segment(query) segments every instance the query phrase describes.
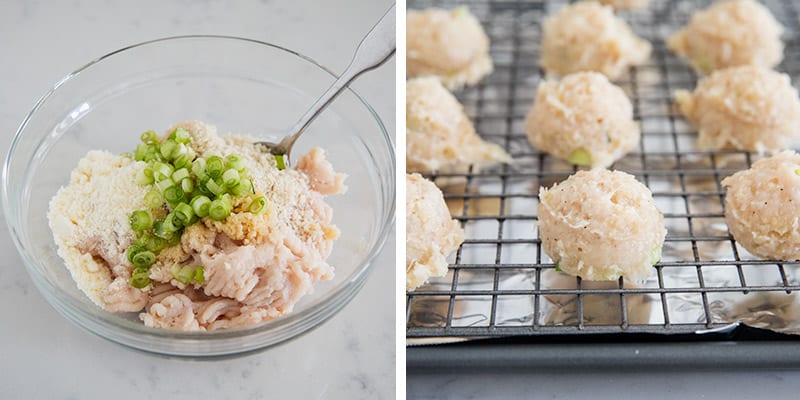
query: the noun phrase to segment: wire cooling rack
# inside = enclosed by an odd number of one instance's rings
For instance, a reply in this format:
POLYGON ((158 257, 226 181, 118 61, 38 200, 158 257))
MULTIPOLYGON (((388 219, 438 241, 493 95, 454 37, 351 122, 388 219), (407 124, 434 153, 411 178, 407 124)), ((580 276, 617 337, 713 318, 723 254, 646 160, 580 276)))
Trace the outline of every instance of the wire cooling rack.
MULTIPOLYGON (((781 330, 797 325, 800 314, 796 293, 800 288, 800 264, 758 260, 732 240, 724 220, 724 192, 719 182, 726 176, 750 166, 759 156, 743 151, 698 151, 695 132, 674 109, 672 93, 677 89, 693 89, 699 76, 666 48, 665 39, 688 21, 693 11, 707 6, 709 2, 652 0, 648 9, 620 14, 638 35, 653 43, 652 57, 645 65, 633 68, 617 82, 632 99, 635 117, 642 129, 640 148, 611 167, 631 173, 650 188, 669 228, 662 257, 652 278, 636 285, 621 281, 607 283, 589 282, 559 274, 542 250, 537 228, 538 187, 554 185, 576 171, 574 167, 531 148, 525 133, 524 121, 544 72, 539 67, 540 24, 544 17, 565 5, 566 1, 464 0, 459 3, 435 1, 409 1, 409 8, 468 6, 482 23, 490 38, 495 72, 476 86, 456 93, 484 139, 502 145, 514 158, 514 164, 466 174, 428 176, 436 182, 461 177, 465 185, 447 188, 445 196, 452 213, 465 229, 466 239, 453 258, 447 275, 407 294, 407 338, 448 338, 632 332, 639 333, 687 333, 726 327, 732 321, 745 320, 751 325, 781 330)), ((785 59, 778 69, 789 74, 796 83, 800 77, 799 6, 790 0, 764 2, 785 28, 785 59)))

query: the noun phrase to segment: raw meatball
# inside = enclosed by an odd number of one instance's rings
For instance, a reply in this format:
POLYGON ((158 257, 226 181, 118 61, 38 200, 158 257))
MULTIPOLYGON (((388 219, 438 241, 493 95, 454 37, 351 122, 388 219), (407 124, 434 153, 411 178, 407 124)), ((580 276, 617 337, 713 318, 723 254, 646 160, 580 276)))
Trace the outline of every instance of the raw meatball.
POLYGON ((464 239, 464 233, 458 222, 452 219, 441 192, 438 187, 418 174, 406 174, 406 267, 406 290, 412 290, 422 285, 431 277, 440 277, 446 274, 448 264, 445 258, 458 248, 464 239))
POLYGON ((668 47, 680 56, 688 60, 695 69, 704 73, 723 68, 742 65, 753 65, 765 67, 773 67, 781 62, 783 55, 783 45, 780 38, 783 28, 774 18, 767 8, 753 0, 736 0, 716 3, 708 8, 693 15, 687 27, 672 36, 668 41, 668 47))
POLYGON ((599 0, 600 3, 611 6, 618 10, 624 10, 629 9, 629 10, 641 8, 648 6, 649 0, 599 0))
POLYGON ((725 216, 729 229, 735 240, 751 253, 762 258, 781 260, 796 260, 800 258, 800 155, 792 151, 784 151, 772 157, 756 161, 750 169, 738 172, 722 181, 727 190, 725 202, 725 216))
POLYGON ((474 128, 457 99, 436 79, 428 77, 408 80, 406 86, 406 97, 407 145, 406 158, 408 170, 422 172, 465 172, 470 164, 478 166, 500 162, 510 162, 510 156, 499 146, 485 142, 477 135, 474 128))
POLYGON ((663 216, 656 206, 650 190, 627 173, 598 168, 588 171, 580 171, 550 189, 541 188, 538 212, 540 236, 544 250, 562 271, 589 280, 613 280, 623 276, 630 280, 639 280, 647 278, 653 270, 652 265, 659 261, 666 232, 663 216))
POLYGON ((526 119, 526 126, 529 139, 535 147, 552 155, 578 165, 607 167, 637 146, 640 139, 640 130, 633 118, 632 105, 622 89, 610 83, 604 75, 592 72, 582 72, 569 75, 559 82, 544 82, 539 85, 535 102, 526 119))
POLYGON ((442 81, 445 86, 452 90, 477 83, 480 79, 492 72, 493 66, 489 53, 489 40, 479 22, 464 6, 451 11, 439 9, 407 10, 407 30, 406 34, 407 58, 406 65, 407 77, 434 76, 442 81))
POLYGON ((604 6, 594 2, 581 2, 563 8, 554 15, 544 19, 543 26, 540 64, 549 74, 564 75, 580 71, 597 71, 613 79, 622 75, 629 66, 643 64, 649 57, 652 48, 648 42, 636 36, 622 19, 615 17, 611 6, 604 6))
POLYGON ((716 71, 699 83, 693 94, 686 91, 676 91, 676 100, 681 111, 699 131, 699 147, 706 149, 724 149, 728 148, 761 152, 786 149, 800 133, 800 101, 797 90, 792 86, 789 76, 762 67, 742 66, 716 71))

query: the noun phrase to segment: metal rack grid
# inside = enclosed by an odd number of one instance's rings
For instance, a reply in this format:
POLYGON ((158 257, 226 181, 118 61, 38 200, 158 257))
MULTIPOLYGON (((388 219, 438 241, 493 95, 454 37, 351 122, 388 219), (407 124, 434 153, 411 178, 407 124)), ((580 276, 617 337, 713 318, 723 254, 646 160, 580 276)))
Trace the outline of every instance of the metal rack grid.
MULTIPOLYGON (((566 1, 466 0, 459 2, 409 0, 409 8, 468 6, 489 34, 495 72, 476 86, 456 93, 483 139, 502 145, 512 156, 515 164, 464 174, 428 175, 433 181, 463 177, 464 186, 444 191, 452 213, 465 229, 466 239, 453 258, 447 275, 407 294, 407 338, 453 338, 598 333, 686 333, 725 327, 736 310, 756 310, 764 302, 786 304, 788 315, 800 316, 794 296, 800 288, 800 264, 758 260, 734 242, 724 222, 724 192, 719 182, 726 176, 750 166, 759 155, 736 151, 702 151, 695 148, 696 134, 672 107, 674 89, 693 89, 699 76, 665 47, 667 36, 685 24, 693 11, 707 6, 709 2, 652 0, 648 9, 621 14, 638 34, 653 43, 651 60, 616 81, 632 99, 635 119, 642 125, 642 138, 639 148, 610 167, 631 173, 650 188, 669 228, 662 259, 652 279, 636 287, 622 280, 604 285, 558 274, 551 260, 542 251, 537 228, 538 186, 550 186, 575 172, 576 168, 531 148, 525 133, 524 118, 533 102, 536 86, 544 75, 538 65, 541 22, 544 16, 563 6, 566 1)), ((789 0, 765 1, 785 29, 785 59, 778 69, 789 74, 796 83, 800 77, 800 7, 789 0)))

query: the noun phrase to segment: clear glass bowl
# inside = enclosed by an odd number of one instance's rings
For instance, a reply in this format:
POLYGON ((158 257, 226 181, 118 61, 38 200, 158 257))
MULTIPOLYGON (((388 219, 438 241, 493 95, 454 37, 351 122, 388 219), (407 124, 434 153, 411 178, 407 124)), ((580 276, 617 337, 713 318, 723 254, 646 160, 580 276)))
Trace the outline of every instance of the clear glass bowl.
POLYGON ((78 289, 58 254, 45 216, 51 198, 68 180, 79 159, 94 148, 119 153, 133 150, 141 132, 148 129, 162 130, 181 120, 198 119, 217 126, 219 133, 240 133, 271 139, 264 132, 285 132, 336 76, 308 57, 268 43, 233 37, 207 36, 182 36, 151 41, 119 50, 95 60, 65 77, 41 98, 22 123, 13 140, 3 170, 3 206, 10 233, 36 286, 48 301, 69 320, 99 336, 139 350, 173 356, 202 357, 226 356, 256 351, 286 341, 316 327, 340 310, 362 287, 372 260, 381 248, 393 224, 395 203, 394 153, 390 137, 375 111, 351 89, 345 92, 315 121, 297 144, 294 154, 300 155, 313 146, 322 146, 336 169, 348 174, 346 194, 327 197, 334 210, 334 221, 342 232, 328 261, 337 269, 334 280, 320 283, 288 315, 251 329, 198 333, 185 333, 144 327, 135 314, 113 314, 98 308, 78 289))

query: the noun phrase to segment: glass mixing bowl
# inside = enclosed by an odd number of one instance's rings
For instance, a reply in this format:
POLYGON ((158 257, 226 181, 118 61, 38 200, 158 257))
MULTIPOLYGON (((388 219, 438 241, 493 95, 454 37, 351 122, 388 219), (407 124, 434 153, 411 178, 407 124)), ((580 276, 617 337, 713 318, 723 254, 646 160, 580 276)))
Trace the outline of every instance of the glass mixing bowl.
POLYGON ((347 193, 326 198, 334 211, 334 221, 342 232, 328 261, 337 269, 334 280, 316 284, 314 292, 303 298, 288 315, 253 328, 202 333, 186 333, 144 327, 135 313, 117 314, 101 310, 79 290, 58 254, 46 217, 49 201, 59 188, 68 183, 70 172, 87 152, 96 148, 117 153, 133 151, 141 132, 150 129, 162 131, 178 121, 196 119, 215 125, 220 133, 240 133, 266 139, 277 139, 335 79, 334 74, 308 57, 268 43, 233 37, 209 36, 181 36, 151 41, 118 50, 91 62, 62 79, 40 99, 21 124, 13 140, 3 168, 3 208, 12 237, 37 288, 61 314, 83 328, 102 337, 139 350, 173 356, 202 357, 225 356, 256 351, 289 340, 316 327, 340 310, 362 287, 372 261, 381 248, 393 224, 395 203, 394 153, 391 141, 376 111, 352 90, 345 91, 310 127, 292 151, 297 157, 315 146, 321 146, 336 169, 349 175, 347 193))

